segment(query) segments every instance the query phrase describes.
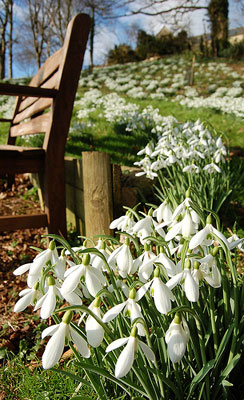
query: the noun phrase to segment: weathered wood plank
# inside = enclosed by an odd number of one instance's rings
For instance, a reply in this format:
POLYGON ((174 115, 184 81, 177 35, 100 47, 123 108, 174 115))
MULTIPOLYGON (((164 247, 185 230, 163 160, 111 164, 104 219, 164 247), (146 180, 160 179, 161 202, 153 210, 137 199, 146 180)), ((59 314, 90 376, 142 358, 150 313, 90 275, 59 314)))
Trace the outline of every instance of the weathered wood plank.
POLYGON ((63 48, 60 48, 59 50, 55 52, 52 56, 49 57, 41 67, 37 73, 32 79, 30 83, 31 86, 41 86, 46 80, 50 78, 50 77, 58 68, 60 64, 60 60, 62 56, 63 48))
POLYGON ((31 117, 31 116, 43 111, 47 108, 51 106, 53 102, 53 100, 48 98, 42 99, 44 98, 40 98, 28 108, 21 112, 17 114, 16 115, 13 120, 13 124, 16 124, 26 119, 31 117))
POLYGON ((11 136, 14 137, 33 134, 38 133, 44 133, 47 129, 50 124, 51 114, 50 112, 47 113, 42 115, 21 124, 15 125, 10 128, 11 132, 11 136))
POLYGON ((2 95, 17 96, 25 96, 40 97, 55 98, 57 91, 56 89, 43 88, 27 86, 23 85, 17 85, 6 83, 0 83, 0 94, 2 95))
POLYGON ((86 236, 91 237, 100 234, 112 234, 112 232, 109 228, 109 225, 113 218, 112 191, 112 183, 110 159, 108 154, 97 152, 82 152, 83 179, 84 191, 84 200, 85 226, 86 236))
MULTIPOLYGON (((38 100, 36 97, 27 97, 23 99, 22 99, 18 107, 18 112, 25 110, 25 109, 38 100)), ((51 78, 42 85, 42 88, 55 89, 57 82, 57 71, 51 78)))
POLYGON ((30 226, 34 228, 39 228, 45 226, 47 226, 47 215, 45 214, 34 214, 30 215, 22 215, 18 216, 14 215, 10 216, 0 216, 0 226, 1 232, 6 231, 8 231, 29 228, 30 226))

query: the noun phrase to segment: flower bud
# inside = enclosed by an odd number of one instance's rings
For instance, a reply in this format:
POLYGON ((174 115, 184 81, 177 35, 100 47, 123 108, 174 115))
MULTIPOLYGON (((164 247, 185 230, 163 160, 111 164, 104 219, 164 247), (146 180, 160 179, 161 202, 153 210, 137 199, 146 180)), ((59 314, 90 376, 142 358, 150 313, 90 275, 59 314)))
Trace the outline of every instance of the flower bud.
POLYGON ((130 336, 135 337, 137 337, 137 332, 138 330, 136 325, 134 325, 131 331, 130 336))
POLYGON ((54 286, 55 284, 55 280, 53 276, 51 275, 49 275, 47 279, 48 286, 54 286))
POLYGON ((185 269, 191 269, 191 262, 189 258, 187 260, 186 258, 185 265, 185 269))
POLYGON ((129 294, 129 298, 131 299, 135 299, 136 295, 136 291, 135 288, 131 288, 133 289, 130 289, 129 294))
POLYGON ((188 188, 185 194, 186 199, 187 198, 190 198, 191 196, 191 192, 190 188, 188 188))
POLYGON ((209 214, 206 220, 206 224, 212 224, 212 218, 211 214, 209 214))
POLYGON ((201 264, 197 261, 194 261, 194 266, 193 264, 194 268, 194 269, 198 270, 200 265, 201 264))
POLYGON ((219 247, 215 246, 212 250, 211 252, 212 256, 216 257, 215 256, 217 255, 219 251, 219 247))
POLYGON ((73 316, 73 312, 69 310, 67 311, 66 311, 62 319, 62 323, 63 322, 67 324, 69 324, 71 321, 73 316))
POLYGON ((82 264, 86 266, 89 265, 90 261, 90 256, 87 252, 82 258, 82 264))
POLYGON ((55 242, 56 241, 52 240, 49 245, 49 249, 52 251, 55 249, 56 245, 55 246, 55 242))
POLYGON ((154 277, 157 277, 158 278, 160 274, 160 269, 161 268, 157 267, 156 268, 154 271, 154 277))
POLYGON ((181 323, 182 319, 180 313, 176 313, 174 317, 174 323, 179 324, 181 323))
POLYGON ((100 297, 96 297, 93 304, 94 304, 94 307, 98 307, 96 308, 100 307, 101 302, 101 298, 100 297))

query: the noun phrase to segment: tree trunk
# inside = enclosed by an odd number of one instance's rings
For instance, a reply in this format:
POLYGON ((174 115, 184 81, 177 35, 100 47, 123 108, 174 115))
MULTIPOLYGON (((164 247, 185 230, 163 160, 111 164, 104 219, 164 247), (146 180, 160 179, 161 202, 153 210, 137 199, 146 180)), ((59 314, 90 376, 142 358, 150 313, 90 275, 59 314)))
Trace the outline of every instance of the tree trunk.
POLYGON ((9 36, 8 53, 9 51, 8 58, 8 77, 11 79, 13 76, 13 51, 12 53, 13 45, 13 1, 11 0, 9 2, 9 36))
POLYGON ((227 47, 228 43, 228 0, 211 0, 208 7, 208 12, 211 24, 211 40, 213 56, 216 57, 220 55, 222 50, 227 47))
POLYGON ((93 59, 94 45, 95 27, 95 12, 94 8, 91 8, 91 21, 90 38, 90 64, 89 68, 90 72, 92 72, 94 64, 93 63, 93 59))

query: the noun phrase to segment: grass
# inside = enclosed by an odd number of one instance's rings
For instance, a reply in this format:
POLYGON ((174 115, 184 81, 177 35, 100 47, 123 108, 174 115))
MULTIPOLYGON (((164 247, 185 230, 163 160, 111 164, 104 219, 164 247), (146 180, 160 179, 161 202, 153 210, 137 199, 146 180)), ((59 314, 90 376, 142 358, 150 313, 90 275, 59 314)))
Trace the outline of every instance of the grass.
MULTIPOLYGON (((28 366, 24 361, 20 355, 14 355, 10 352, 6 361, 5 361, 0 369, 0 380, 2 386, 0 390, 0 398, 4 398, 4 400, 68 400, 75 394, 80 395, 83 400, 90 400, 96 398, 91 389, 87 386, 78 387, 79 382, 69 378, 69 377, 54 371, 48 370, 49 371, 44 370, 39 366, 28 366), (3 395, 6 397, 1 397, 1 394, 3 395)), ((78 376, 85 374, 71 361, 65 361, 64 370, 67 365, 70 372, 78 376)))

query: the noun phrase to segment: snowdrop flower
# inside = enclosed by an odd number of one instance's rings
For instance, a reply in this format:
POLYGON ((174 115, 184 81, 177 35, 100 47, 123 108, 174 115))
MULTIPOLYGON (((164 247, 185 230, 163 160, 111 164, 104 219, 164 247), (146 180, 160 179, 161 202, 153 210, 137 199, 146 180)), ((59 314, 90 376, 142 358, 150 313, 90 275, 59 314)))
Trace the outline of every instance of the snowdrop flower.
POLYGON ((146 241, 145 237, 151 236, 155 227, 157 226, 157 223, 153 220, 152 215, 153 211, 151 210, 149 210, 148 215, 143 218, 137 222, 134 226, 132 230, 133 234, 136 234, 137 236, 140 240, 143 245, 146 241))
POLYGON ((39 282, 38 282, 31 288, 27 288, 23 290, 19 293, 20 298, 15 305, 14 310, 14 312, 20 312, 24 310, 28 305, 34 305, 41 295, 41 293, 39 290, 39 282))
POLYGON ((206 171, 211 174, 216 172, 221 173, 221 169, 215 164, 213 163, 209 163, 211 164, 207 164, 203 169, 205 171, 206 171))
POLYGON ((164 267, 166 271, 168 276, 171 277, 177 274, 179 271, 178 265, 174 265, 176 264, 164 253, 162 248, 160 248, 160 252, 159 254, 154 261, 156 263, 160 263, 164 267))
MULTIPOLYGON (((107 271, 107 269, 103 259, 99 256, 95 254, 92 254, 91 259, 91 266, 102 271, 107 271)), ((107 262, 109 258, 109 253, 107 253, 106 249, 106 245, 104 241, 100 240, 99 239, 97 247, 96 245, 95 248, 99 250, 100 254, 101 252, 102 254, 106 260, 107 262)))
POLYGON ((95 297, 97 293, 101 290, 106 283, 105 278, 101 271, 95 268, 90 265, 90 258, 89 254, 85 254, 82 259, 82 264, 76 265, 67 270, 65 274, 65 279, 61 288, 61 293, 65 298, 65 295, 71 293, 76 289, 80 282, 81 277, 84 277, 85 279, 86 286, 90 294, 95 297))
POLYGON ((165 223, 171 222, 173 213, 169 205, 168 199, 166 199, 157 209, 153 211, 153 217, 156 217, 158 223, 167 222, 165 223))
POLYGON ((183 168, 183 172, 196 173, 200 173, 200 168, 194 164, 190 164, 192 165, 189 165, 183 168))
POLYGON ((124 231, 128 233, 131 233, 134 225, 135 225, 135 220, 134 222, 133 216, 131 212, 127 211, 125 215, 120 217, 116 219, 111 222, 109 228, 112 229, 116 229, 116 228, 121 231, 124 231))
POLYGON ((65 249, 63 249, 60 256, 55 260, 56 262, 53 267, 55 274, 56 275, 58 279, 64 279, 64 274, 65 272, 67 259, 65 255, 65 249))
POLYGON ((149 282, 144 285, 141 289, 148 290, 151 286, 151 288, 150 292, 153 297, 155 305, 158 311, 163 314, 167 314, 171 309, 171 301, 175 301, 175 298, 171 291, 167 285, 163 283, 160 277, 160 271, 159 267, 157 267, 154 272, 154 278, 149 282))
POLYGON ((176 218, 180 215, 184 216, 187 208, 190 213, 192 220, 197 228, 198 225, 200 221, 198 214, 191 208, 191 203, 190 192, 188 189, 186 192, 186 196, 185 200, 176 207, 172 216, 172 220, 176 220, 176 218))
POLYGON ((215 288, 217 288, 221 287, 221 275, 216 262, 216 258, 213 254, 217 254, 218 248, 219 247, 215 247, 212 254, 209 254, 203 258, 199 259, 198 260, 194 262, 194 270, 192 274, 193 278, 199 286, 200 282, 204 280, 211 286, 215 288))
MULTIPOLYGON (((88 315, 85 325, 85 328, 87 336, 87 340, 89 344, 95 348, 99 346, 102 342, 104 337, 104 330, 102 326, 90 315, 88 315)), ((100 307, 101 301, 100 297, 96 297, 94 301, 92 302, 88 308, 100 319, 101 319, 101 312, 100 307)))
POLYGON ((126 344, 126 346, 121 353, 117 361, 115 368, 115 378, 121 378, 126 376, 132 367, 135 357, 139 346, 144 354, 150 361, 155 362, 155 356, 152 350, 144 343, 137 338, 137 328, 138 327, 134 326, 131 331, 130 336, 126 338, 122 338, 118 339, 113 342, 106 348, 106 352, 112 351, 126 344))
POLYGON ((188 300, 193 302, 197 302, 199 298, 199 283, 193 278, 191 270, 191 263, 190 259, 187 259, 185 263, 185 267, 183 271, 177 274, 170 279, 166 284, 168 288, 172 290, 176 285, 180 283, 181 284, 184 291, 188 300))
POLYGON ((48 289, 46 293, 38 300, 35 306, 34 311, 35 311, 40 308, 41 308, 41 310, 40 315, 42 319, 47 319, 52 314, 56 307, 56 302, 57 298, 62 298, 61 294, 59 290, 55 285, 55 280, 53 276, 49 276, 47 280, 48 284, 48 289))
POLYGON ((150 250, 149 246, 146 242, 144 245, 144 252, 135 260, 134 261, 134 267, 133 265, 135 272, 139 267, 139 272, 138 270, 140 280, 142 280, 142 282, 146 282, 150 277, 153 271, 153 266, 155 258, 156 260, 156 255, 151 251, 150 250))
POLYGON ((229 244, 229 249, 231 250, 237 247, 241 252, 244 252, 244 249, 242 247, 244 239, 244 238, 240 238, 235 234, 234 234, 227 239, 227 240, 229 244))
POLYGON ((189 243, 189 248, 190 250, 194 249, 200 245, 204 246, 208 246, 212 244, 213 240, 211 234, 214 233, 219 239, 223 241, 225 245, 229 248, 229 244, 227 240, 224 235, 215 228, 213 226, 211 223, 212 219, 210 214, 207 218, 205 227, 194 235, 191 239, 189 243))
POLYGON ((125 278, 127 275, 135 272, 135 270, 133 267, 133 260, 130 249, 130 241, 128 237, 126 237, 125 242, 124 244, 113 251, 108 259, 108 263, 114 268, 118 267, 117 268, 119 273, 122 278, 125 278))
POLYGON ((90 358, 90 351, 87 344, 83 338, 79 335, 75 329, 70 326, 70 324, 72 317, 72 311, 67 311, 64 315, 60 324, 54 325, 47 328, 42 332, 42 339, 49 335, 52 336, 47 345, 42 357, 42 364, 44 369, 48 369, 53 367, 57 363, 61 357, 64 349, 65 343, 65 339, 72 340, 80 354, 85 358, 90 358))
POLYGON ((170 358, 173 363, 179 362, 184 356, 186 350, 186 346, 190 336, 189 328, 184 318, 181 318, 180 314, 176 313, 174 319, 171 323, 166 333, 165 338, 166 343, 168 347, 168 353, 170 358))
MULTIPOLYGON (((104 314, 103 318, 103 322, 106 323, 112 321, 120 313, 124 310, 124 315, 129 315, 132 324, 135 319, 140 317, 140 318, 144 319, 142 314, 140 305, 136 303, 143 297, 147 290, 148 289, 144 286, 137 291, 134 288, 129 291, 129 295, 128 299, 124 302, 117 305, 113 307, 104 314)), ((144 326, 140 323, 138 323, 138 331, 139 335, 144 336, 145 336, 145 330, 144 326)))
POLYGON ((48 261, 50 261, 52 265, 56 264, 58 260, 58 255, 54 240, 52 240, 49 245, 48 249, 45 250, 38 254, 34 259, 31 266, 30 265, 29 274, 31 275, 35 275, 40 274, 41 271, 48 261))
MULTIPOLYGON (((166 234, 165 239, 166 241, 170 241, 180 235, 184 238, 189 239, 195 232, 196 234, 196 225, 193 221, 189 208, 186 208, 186 210, 184 216, 182 220, 178 222, 174 221, 169 227, 168 233, 166 234)), ((177 215, 177 219, 181 218, 177 215)))

